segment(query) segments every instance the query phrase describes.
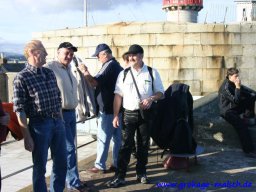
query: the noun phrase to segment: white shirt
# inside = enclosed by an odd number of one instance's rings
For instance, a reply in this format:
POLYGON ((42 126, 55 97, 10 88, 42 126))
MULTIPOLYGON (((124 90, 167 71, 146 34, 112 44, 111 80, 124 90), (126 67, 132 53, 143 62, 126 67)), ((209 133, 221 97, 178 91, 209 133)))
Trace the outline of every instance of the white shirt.
MULTIPOLYGON (((151 96, 157 92, 161 92, 164 93, 164 88, 158 72, 154 69, 152 70, 152 74, 154 78, 153 82, 154 86, 154 92, 152 89, 152 80, 148 70, 147 66, 144 64, 141 70, 137 71, 131 67, 132 72, 139 90, 140 95, 142 100, 147 98, 151 96)), ((130 71, 126 74, 126 77, 124 82, 123 83, 124 73, 124 69, 119 75, 116 84, 114 93, 119 95, 123 97, 123 107, 128 110, 138 110, 139 108, 139 104, 140 100, 135 87, 130 71)))

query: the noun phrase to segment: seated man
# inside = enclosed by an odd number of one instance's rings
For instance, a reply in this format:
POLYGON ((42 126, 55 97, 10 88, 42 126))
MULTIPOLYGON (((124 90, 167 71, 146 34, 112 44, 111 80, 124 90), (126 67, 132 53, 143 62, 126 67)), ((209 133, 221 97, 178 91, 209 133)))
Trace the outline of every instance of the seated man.
POLYGON ((229 68, 227 71, 227 75, 219 90, 219 101, 220 115, 228 122, 233 126, 238 134, 242 147, 243 151, 245 152, 247 156, 251 157, 256 158, 256 151, 253 145, 252 139, 248 129, 248 126, 243 118, 246 117, 251 118, 255 117, 254 111, 254 107, 256 98, 256 93, 252 90, 242 85, 241 86, 241 81, 239 78, 239 73, 238 69, 234 68, 229 68), (241 113, 243 115, 241 118, 241 113))

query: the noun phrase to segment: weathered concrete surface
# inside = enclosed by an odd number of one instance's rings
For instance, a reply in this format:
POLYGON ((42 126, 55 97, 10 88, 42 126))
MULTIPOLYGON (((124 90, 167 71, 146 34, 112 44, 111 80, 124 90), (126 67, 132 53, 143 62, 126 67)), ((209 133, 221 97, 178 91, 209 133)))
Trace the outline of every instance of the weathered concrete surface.
POLYGON ((188 23, 180 24, 169 22, 147 22, 143 23, 133 22, 121 22, 106 25, 94 26, 79 28, 54 30, 52 31, 34 33, 33 38, 42 40, 48 52, 47 60, 52 60, 56 55, 58 45, 64 41, 69 41, 78 47, 77 55, 83 59, 89 67, 93 65, 95 68, 95 63, 91 58, 98 43, 105 43, 109 44, 115 57, 123 64, 121 56, 126 51, 131 44, 140 44, 144 49, 144 59, 145 63, 153 67, 157 68, 161 76, 163 83, 166 88, 175 81, 182 82, 190 85, 193 96, 206 95, 217 90, 221 82, 225 77, 225 69, 232 67, 238 67, 241 71, 243 83, 252 88, 256 88, 255 79, 255 67, 256 61, 255 57, 256 39, 256 22, 246 23, 218 24, 210 24, 188 23))
MULTIPOLYGON (((184 170, 166 170, 162 165, 163 158, 162 160, 160 157, 161 150, 157 150, 156 147, 151 147, 148 164, 148 175, 151 181, 151 184, 144 185, 137 182, 135 176, 136 176, 135 169, 136 160, 132 159, 129 165, 126 180, 126 185, 116 189, 110 189, 106 187, 106 183, 113 177, 114 173, 98 174, 93 174, 88 171, 94 164, 95 156, 91 157, 79 162, 80 179, 86 181, 90 188, 90 191, 96 192, 101 191, 107 192, 150 191, 154 192, 183 191, 199 192, 200 191, 216 191, 247 192, 256 191, 256 170, 255 159, 248 158, 243 156, 243 152, 239 150, 226 150, 222 151, 214 148, 214 147, 206 147, 204 153, 198 157, 198 163, 196 166, 193 159, 190 160, 190 171, 188 172, 184 170), (230 187, 232 186, 227 186, 228 181, 230 183, 240 183, 241 185, 230 187), (159 187, 165 183, 172 184, 172 186, 166 187, 159 187), (248 187, 242 187, 246 182, 248 187), (195 188, 190 187, 194 184, 196 184, 195 188), (205 186, 200 188, 198 185, 205 186)), ((22 192, 31 192, 31 186, 19 191, 22 192)))
MULTIPOLYGON (((180 24, 169 22, 148 22, 144 23, 130 22, 120 22, 111 24, 68 29, 63 29, 34 33, 33 39, 38 39, 42 41, 46 48, 48 53, 47 60, 50 61, 56 58, 58 45, 62 42, 68 41, 78 47, 78 52, 75 54, 82 59, 88 67, 90 72, 94 74, 98 71, 101 66, 96 59, 91 58, 98 43, 106 43, 110 45, 114 55, 120 62, 123 66, 122 54, 127 51, 130 44, 140 44, 144 49, 144 63, 158 69, 165 88, 174 82, 180 82, 190 85, 190 90, 194 96, 206 95, 212 92, 217 91, 222 81, 225 77, 225 72, 227 68, 236 67, 240 69, 240 75, 244 84, 256 90, 256 67, 256 57, 255 53, 256 45, 256 22, 248 23, 216 24, 206 24, 192 23, 180 24)), ((6 90, 7 100, 12 98, 12 91, 6 90)), ((10 80, 7 89, 12 89, 12 83, 10 80)), ((4 81, 0 77, 0 85, 4 81)))

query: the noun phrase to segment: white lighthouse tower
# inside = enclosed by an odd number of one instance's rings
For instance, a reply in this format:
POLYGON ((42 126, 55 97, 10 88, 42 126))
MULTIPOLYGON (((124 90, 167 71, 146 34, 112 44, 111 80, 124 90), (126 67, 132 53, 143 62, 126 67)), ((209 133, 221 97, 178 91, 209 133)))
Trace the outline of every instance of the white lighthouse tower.
POLYGON ((252 21, 256 21, 256 0, 235 0, 235 1, 237 5, 237 21, 240 22, 252 21))
POLYGON ((167 12, 167 21, 175 22, 180 23, 188 22, 197 23, 198 12, 203 8, 203 0, 163 0, 163 8, 161 8, 167 12))

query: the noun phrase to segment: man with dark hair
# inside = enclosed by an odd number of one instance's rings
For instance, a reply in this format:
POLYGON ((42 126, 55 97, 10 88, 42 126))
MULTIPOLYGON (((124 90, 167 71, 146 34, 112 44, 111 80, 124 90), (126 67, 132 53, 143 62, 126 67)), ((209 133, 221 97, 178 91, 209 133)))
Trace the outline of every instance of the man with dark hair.
POLYGON ((245 152, 247 156, 251 157, 256 158, 256 151, 252 141, 252 139, 248 129, 248 125, 246 124, 245 119, 249 119, 253 121, 252 124, 255 124, 255 114, 254 109, 256 97, 256 92, 242 85, 239 76, 239 70, 235 68, 229 68, 227 71, 227 75, 219 90, 219 101, 220 115, 228 122, 233 126, 238 134, 242 147, 243 151, 245 152))
POLYGON ((114 111, 113 127, 117 127, 122 121, 118 115, 122 105, 124 109, 122 136, 123 136, 122 145, 119 152, 118 161, 118 168, 113 179, 107 183, 107 187, 118 187, 121 185, 125 184, 125 178, 133 147, 135 131, 137 131, 137 162, 136 166, 137 180, 144 184, 150 183, 146 173, 146 167, 148 160, 149 134, 149 121, 145 120, 140 112, 140 109, 145 110, 150 108, 153 102, 157 101, 163 97, 164 89, 159 74, 156 70, 151 68, 153 79, 152 78, 149 71, 149 67, 143 62, 144 50, 140 45, 135 44, 130 46, 129 51, 124 54, 128 55, 130 67, 121 72, 118 77, 115 88, 114 111), (124 80, 125 70, 129 70, 128 71, 124 80))
POLYGON ((103 172, 103 174, 106 170, 106 161, 108 156, 108 152, 111 139, 112 138, 114 144, 112 151, 112 164, 109 169, 112 171, 116 170, 117 166, 117 161, 118 153, 121 143, 121 124, 117 129, 113 127, 112 123, 113 117, 113 109, 114 93, 115 85, 118 75, 122 69, 120 65, 112 55, 112 51, 108 45, 103 43, 98 45, 95 52, 92 56, 97 57, 101 64, 102 62, 102 67, 95 77, 92 77, 88 70, 86 66, 82 64, 78 66, 84 75, 87 81, 91 86, 96 88, 95 94, 98 108, 98 122, 97 145, 97 156, 94 167, 89 170, 89 171, 94 173, 103 172))
POLYGON ((24 54, 27 59, 27 63, 25 69, 18 73, 14 80, 14 94, 13 98, 14 108, 14 112, 16 112, 20 127, 24 137, 24 143, 25 149, 32 153, 33 167, 33 191, 48 191, 45 179, 46 167, 48 156, 48 149, 51 148, 51 155, 53 162, 52 172, 50 180, 50 192, 63 192, 65 187, 65 181, 67 169, 67 157, 65 137, 65 130, 61 113, 61 97, 56 78, 53 71, 44 67, 46 60, 47 53, 41 41, 35 40, 31 40, 25 47, 24 54), (27 123, 27 118, 29 119, 29 123, 27 123))

